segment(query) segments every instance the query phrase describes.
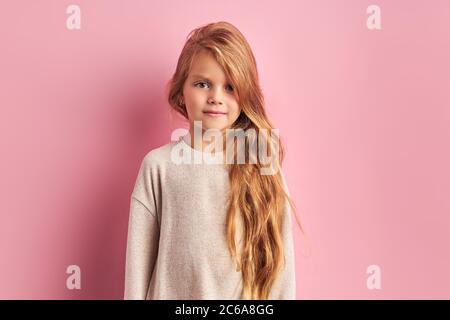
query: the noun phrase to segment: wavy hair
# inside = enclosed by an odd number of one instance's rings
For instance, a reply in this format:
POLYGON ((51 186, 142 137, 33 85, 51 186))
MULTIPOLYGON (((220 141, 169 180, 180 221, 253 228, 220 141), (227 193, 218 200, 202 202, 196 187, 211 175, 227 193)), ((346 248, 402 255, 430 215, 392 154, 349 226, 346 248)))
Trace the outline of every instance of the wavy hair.
MULTIPOLYGON (((272 141, 267 141, 268 155, 278 149, 275 166, 279 169, 272 175, 262 175, 259 170, 263 167, 261 162, 240 164, 236 160, 237 152, 235 152, 234 164, 227 164, 230 182, 230 189, 225 232, 228 249, 237 266, 236 271, 242 271, 242 286, 241 299, 267 299, 274 284, 285 263, 282 236, 283 213, 287 205, 295 212, 295 206, 284 187, 284 180, 280 169, 284 156, 283 146, 278 136, 278 144, 276 150, 272 141), (238 222, 242 223, 242 241, 239 254, 236 248, 236 231, 238 222)), ((270 131, 274 128, 267 116, 264 107, 264 100, 259 81, 256 62, 250 46, 240 31, 230 23, 222 21, 205 25, 190 31, 178 60, 175 73, 168 83, 168 101, 171 107, 188 120, 186 107, 181 101, 184 83, 188 76, 194 58, 201 49, 211 52, 224 71, 234 88, 242 111, 231 127, 246 131, 252 129, 258 134, 263 131, 270 131)), ((250 147, 255 137, 245 135, 246 159, 250 157, 250 147)), ((225 141, 232 144, 235 151, 237 147, 234 141, 225 141)), ((296 220, 303 232, 303 229, 296 214, 296 220)))

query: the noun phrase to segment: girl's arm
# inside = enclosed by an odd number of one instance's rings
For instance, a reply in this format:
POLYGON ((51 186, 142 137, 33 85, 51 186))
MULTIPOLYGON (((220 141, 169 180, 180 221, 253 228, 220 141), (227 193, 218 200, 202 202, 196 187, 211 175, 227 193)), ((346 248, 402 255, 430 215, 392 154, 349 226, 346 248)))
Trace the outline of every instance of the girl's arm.
POLYGON ((147 296, 149 285, 157 256, 159 240, 159 228, 156 216, 150 212, 144 204, 133 196, 131 199, 126 256, 125 285, 124 300, 145 300, 147 296))

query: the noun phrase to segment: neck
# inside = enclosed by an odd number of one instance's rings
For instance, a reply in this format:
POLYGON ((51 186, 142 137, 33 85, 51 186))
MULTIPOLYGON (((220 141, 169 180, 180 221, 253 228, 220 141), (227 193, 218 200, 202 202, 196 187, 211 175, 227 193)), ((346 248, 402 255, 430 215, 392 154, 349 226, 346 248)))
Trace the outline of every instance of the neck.
POLYGON ((206 130, 201 129, 201 135, 199 131, 200 130, 195 130, 191 127, 189 131, 190 139, 190 141, 187 141, 193 149, 202 152, 209 146, 212 144, 213 145, 209 148, 213 150, 215 151, 213 152, 223 152, 224 146, 224 134, 221 130, 222 136, 222 145, 219 143, 216 144, 215 138, 213 138, 209 140, 208 141, 203 139, 203 136, 206 130))

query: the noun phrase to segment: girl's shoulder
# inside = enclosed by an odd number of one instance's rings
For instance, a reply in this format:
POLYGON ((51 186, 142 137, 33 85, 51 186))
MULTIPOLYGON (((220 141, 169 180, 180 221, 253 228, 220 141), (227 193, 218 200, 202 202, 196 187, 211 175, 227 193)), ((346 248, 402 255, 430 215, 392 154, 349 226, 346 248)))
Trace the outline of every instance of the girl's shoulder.
POLYGON ((177 143, 177 141, 172 141, 170 142, 165 144, 158 147, 154 148, 147 152, 143 158, 142 163, 143 166, 148 167, 158 166, 161 165, 166 164, 171 161, 171 152, 173 145, 177 143))

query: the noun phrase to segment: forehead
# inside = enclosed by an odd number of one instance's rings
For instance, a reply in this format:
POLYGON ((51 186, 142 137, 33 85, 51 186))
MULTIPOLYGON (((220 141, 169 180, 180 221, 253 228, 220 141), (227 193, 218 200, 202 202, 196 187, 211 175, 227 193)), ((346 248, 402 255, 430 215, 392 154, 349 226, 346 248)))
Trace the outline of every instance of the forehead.
POLYGON ((226 82, 227 80, 226 74, 221 66, 214 57, 212 53, 202 50, 195 55, 193 60, 189 74, 189 78, 205 78, 215 82, 226 82))

